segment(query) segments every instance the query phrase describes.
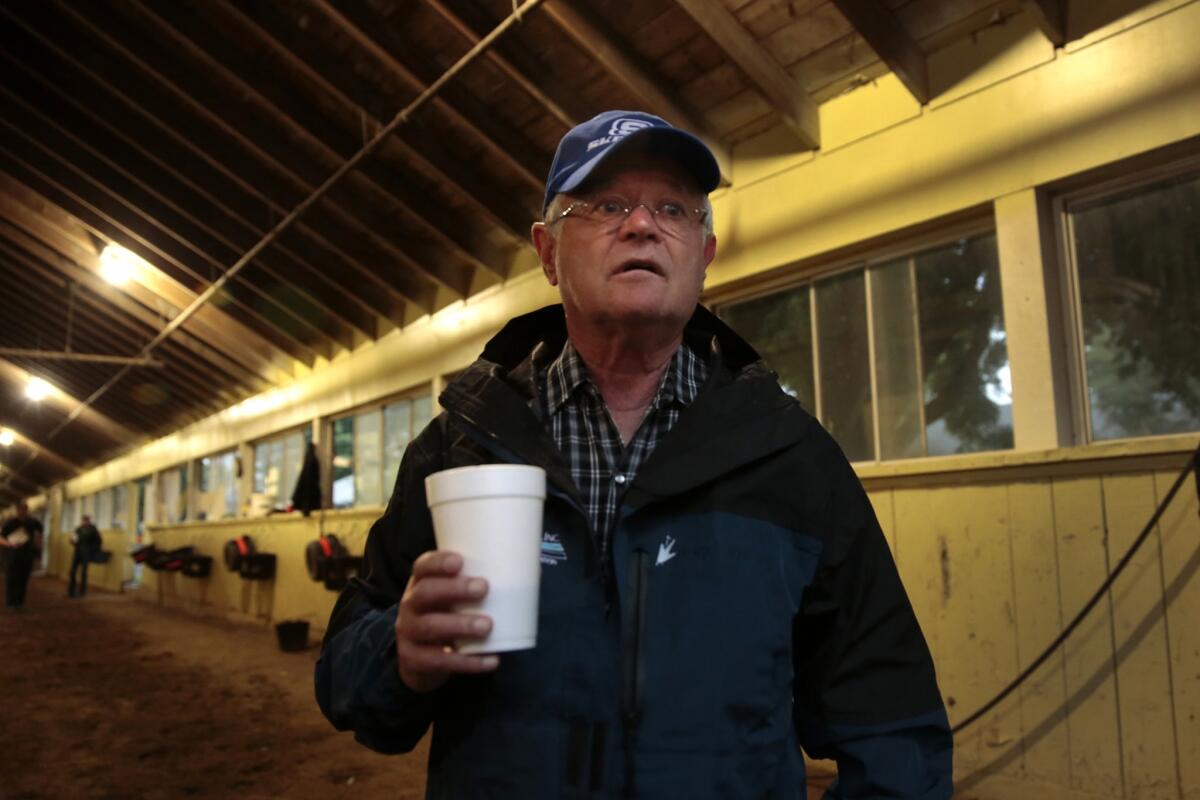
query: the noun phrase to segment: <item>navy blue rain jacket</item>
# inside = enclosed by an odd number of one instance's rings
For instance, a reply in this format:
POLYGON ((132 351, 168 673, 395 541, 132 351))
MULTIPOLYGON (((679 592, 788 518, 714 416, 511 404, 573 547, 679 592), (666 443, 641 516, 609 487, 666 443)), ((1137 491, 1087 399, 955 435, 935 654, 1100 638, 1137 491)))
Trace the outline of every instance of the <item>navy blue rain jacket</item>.
POLYGON ((751 348, 700 306, 685 333, 695 352, 709 355, 710 379, 642 467, 620 502, 610 565, 602 565, 581 499, 563 459, 534 408, 536 369, 559 352, 567 335, 560 306, 515 318, 488 344, 480 360, 449 385, 440 399, 444 411, 407 449, 389 506, 368 535, 365 577, 342 592, 332 615, 315 675, 318 703, 334 725, 380 753, 408 752, 433 724, 427 795, 431 798, 805 798, 802 746, 811 757, 837 759, 840 777, 831 798, 946 798, 951 796, 951 737, 931 658, 867 497, 841 451, 821 426, 781 389, 751 348), (436 470, 493 462, 538 464, 549 474, 537 648, 503 655, 493 675, 456 677, 428 696, 409 691, 398 678, 394 628, 398 604, 417 556, 436 547, 422 482, 436 470))

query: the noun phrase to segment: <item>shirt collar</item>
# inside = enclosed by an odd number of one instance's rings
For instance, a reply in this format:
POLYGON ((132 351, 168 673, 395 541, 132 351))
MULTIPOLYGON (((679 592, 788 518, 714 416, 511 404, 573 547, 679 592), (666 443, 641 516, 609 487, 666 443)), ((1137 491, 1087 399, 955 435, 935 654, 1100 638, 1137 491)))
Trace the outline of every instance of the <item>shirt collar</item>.
MULTIPOLYGON (((676 404, 682 406, 690 404, 698 394, 707 372, 706 364, 695 355, 686 344, 681 344, 674 354, 666 369, 652 405, 660 409, 676 404)), ((546 393, 546 413, 552 417, 579 389, 595 391, 582 358, 568 338, 559 356, 547 368, 545 381, 546 393)))

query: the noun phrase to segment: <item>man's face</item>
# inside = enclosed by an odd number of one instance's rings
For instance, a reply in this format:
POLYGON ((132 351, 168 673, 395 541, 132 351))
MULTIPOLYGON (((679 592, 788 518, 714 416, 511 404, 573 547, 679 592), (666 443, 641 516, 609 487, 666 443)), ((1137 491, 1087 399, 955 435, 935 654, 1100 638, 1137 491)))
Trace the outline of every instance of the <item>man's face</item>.
POLYGON ((549 282, 560 290, 569 323, 604 327, 614 323, 668 325, 682 330, 698 301, 707 266, 715 256, 716 238, 706 234, 697 220, 675 234, 662 230, 649 208, 661 208, 667 202, 679 203, 690 212, 702 206, 702 197, 687 176, 671 163, 638 158, 614 165, 571 195, 572 199, 593 203, 614 200, 624 207, 635 207, 629 216, 615 223, 603 223, 571 215, 550 226, 534 225, 533 238, 549 282))

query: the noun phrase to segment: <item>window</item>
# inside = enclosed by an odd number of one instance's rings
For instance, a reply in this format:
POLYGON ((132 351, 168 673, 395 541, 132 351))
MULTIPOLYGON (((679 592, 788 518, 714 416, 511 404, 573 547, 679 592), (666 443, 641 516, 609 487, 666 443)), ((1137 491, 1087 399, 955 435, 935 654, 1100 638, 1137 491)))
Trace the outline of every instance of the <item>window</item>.
POLYGON ((426 394, 399 400, 333 421, 332 429, 333 437, 332 503, 335 508, 384 505, 390 495, 403 453, 408 444, 432 418, 432 396, 426 394))
POLYGON ((104 489, 96 494, 96 514, 92 521, 98 529, 106 529, 112 526, 113 509, 112 502, 112 489, 104 489))
POLYGON ((825 425, 852 461, 884 460, 1012 448, 1011 393, 995 234, 981 233, 898 258, 874 262, 815 282, 721 307, 720 315, 754 347, 779 377, 781 385, 825 425))
POLYGON ((312 437, 311 426, 307 426, 303 429, 280 435, 256 444, 254 448, 254 491, 272 499, 272 508, 288 509, 303 463, 305 450, 312 437))
POLYGON ((1077 340, 1081 363, 1086 426, 1093 441, 1200 430, 1200 359, 1196 355, 1196 343, 1200 341, 1200 197, 1200 173, 1193 172, 1064 203, 1068 251, 1075 287, 1077 340))
POLYGON ((236 456, 233 450, 225 453, 203 457, 197 461, 196 481, 197 485, 197 519, 219 519, 237 516, 237 477, 236 456))
POLYGON ((187 501, 188 497, 188 470, 186 464, 165 470, 161 475, 160 480, 164 518, 163 522, 170 524, 185 521, 188 517, 187 501))
POLYGON ((112 488, 112 496, 113 514, 111 524, 113 528, 125 528, 127 523, 128 501, 129 488, 127 484, 122 484, 112 488))
POLYGON ((78 498, 68 499, 63 501, 61 514, 60 531, 66 533, 73 532, 75 528, 80 524, 78 517, 78 511, 80 503, 78 498))

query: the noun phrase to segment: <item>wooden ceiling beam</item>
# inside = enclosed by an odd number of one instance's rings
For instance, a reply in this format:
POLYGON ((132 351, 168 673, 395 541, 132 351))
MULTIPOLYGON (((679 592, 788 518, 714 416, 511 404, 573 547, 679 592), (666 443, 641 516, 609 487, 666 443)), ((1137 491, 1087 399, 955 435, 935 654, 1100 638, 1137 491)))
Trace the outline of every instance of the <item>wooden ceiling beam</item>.
MULTIPOLYGON (((463 88, 450 83, 430 99, 431 106, 465 131, 495 158, 504 163, 538 195, 544 183, 543 168, 548 165, 548 158, 526 139, 522 132, 510 126, 463 88)), ((349 37, 410 88, 415 96, 426 90, 440 75, 442 71, 435 63, 383 43, 380 38, 387 32, 383 25, 362 15, 368 4, 335 0, 307 0, 349 37)), ((401 129, 397 135, 406 139, 411 131, 401 129)), ((385 125, 389 118, 376 121, 385 125)), ((258 5, 272 7, 271 2, 258 5)))
MULTIPOLYGON (((257 241, 232 241, 228 231, 234 227, 223 221, 205 222, 171 198, 183 192, 162 193, 150 182, 163 179, 164 173, 149 168, 136 157, 127 158, 130 170, 112 159, 120 147, 119 141, 105 140, 101 131, 93 130, 87 141, 82 140, 61 123, 49 117, 12 92, 10 86, 0 86, 0 92, 11 98, 10 113, 15 111, 17 124, 34 133, 62 159, 82 170, 93 172, 96 164, 102 166, 121 179, 127 186, 136 187, 142 198, 127 198, 160 226, 170 230, 194 249, 210 256, 212 262, 223 265, 226 260, 244 252, 257 241)), ((292 304, 300 304, 294 314, 312 327, 315 319, 321 319, 329 326, 317 329, 349 350, 369 334, 359 317, 349 317, 344 307, 334 305, 325 287, 313 287, 305 281, 301 270, 281 268, 268 255, 255 260, 255 265, 275 281, 274 285, 264 286, 241 273, 237 281, 259 297, 260 301, 277 306, 285 305, 275 295, 279 286, 295 287, 289 294, 286 307, 290 312, 292 304)))
MULTIPOLYGON (((23 264, 29 270, 52 270, 65 285, 72 282, 86 290, 78 295, 84 298, 94 297, 96 302, 107 304, 111 312, 120 313, 149 330, 151 336, 162 326, 162 318, 87 269, 74 264, 48 248, 31 248, 30 244, 19 239, 19 231, 9 230, 6 223, 0 227, 0 254, 23 264), (18 251, 18 246, 29 254, 18 251)), ((273 385, 265 376, 233 360, 223 352, 215 349, 204 341, 197 339, 194 332, 190 331, 170 340, 191 356, 187 361, 193 366, 214 370, 228 378, 229 382, 244 386, 251 391, 264 391, 273 385)))
POLYGON ((758 90, 781 116, 786 126, 793 131, 807 149, 814 150, 820 147, 819 117, 817 105, 802 86, 790 75, 746 29, 720 0, 675 0, 679 5, 746 75, 758 90))
MULTIPOLYGON (((174 69, 180 85, 188 85, 189 92, 219 90, 219 81, 224 81, 235 95, 246 99, 324 162, 328 171, 337 170, 361 145, 323 116, 306 100, 301 100, 292 88, 283 86, 239 49, 198 23, 196 16, 177 4, 147 6, 136 0, 128 0, 130 13, 137 13, 153 30, 154 35, 173 42, 208 68, 203 85, 197 85, 193 74, 179 74, 177 63, 160 65, 167 70, 174 69)), ((402 247, 377 231, 388 229, 382 223, 365 226, 364 231, 373 242, 461 298, 467 295, 473 276, 474 268, 414 237, 402 247), (409 254, 410 249, 418 252, 416 258, 409 254)), ((359 170, 351 173, 321 206, 337 213, 345 213, 331 199, 352 186, 384 203, 401 204, 398 197, 380 186, 373 171, 359 170)), ((412 191, 396 180, 397 191, 404 192, 413 205, 426 202, 412 197, 412 191)), ((459 179, 470 180, 483 192, 488 192, 476 178, 459 175, 459 179)), ((479 263, 488 272, 500 267, 479 263)), ((117 35, 130 36, 135 31, 119 31, 117 35)), ((402 204, 413 216, 412 205, 402 204)), ((376 158, 374 170, 382 169, 376 158)), ((456 247, 451 255, 462 255, 456 247)), ((307 187, 310 194, 316 184, 307 187)), ((364 211, 369 217, 375 212, 364 211)))
MULTIPOLYGON (((180 308, 136 281, 129 281, 118 289, 100 276, 99 260, 95 253, 76 243, 47 217, 35 212, 18 198, 33 194, 6 175, 0 175, 0 235, 31 256, 54 267, 65 276, 146 325, 157 328, 178 313, 180 308)), ((178 341, 206 362, 218 364, 229 374, 240 377, 251 386, 264 389, 279 382, 285 364, 272 362, 273 351, 267 350, 264 355, 226 326, 212 324, 213 320, 193 317, 184 326, 178 341)))
POLYGON ((552 0, 539 8, 599 63, 615 81, 619 82, 645 105, 645 110, 661 115, 671 123, 687 130, 702 139, 712 152, 718 163, 724 185, 731 183, 732 169, 732 157, 727 147, 719 142, 697 115, 686 109, 675 99, 663 80, 653 75, 651 70, 592 13, 567 0, 552 0))
MULTIPOLYGON (((345 68, 343 62, 310 45, 306 37, 294 30, 273 1, 254 5, 252 14, 247 6, 220 5, 222 12, 236 15, 240 25, 252 31, 295 71, 340 106, 344 117, 362 121, 370 131, 386 125, 394 109, 392 100, 375 88, 354 90, 359 81, 337 86, 332 78, 345 68)), ((381 200, 398 206, 441 246, 479 270, 502 277, 512 251, 491 245, 484 237, 467 229, 462 219, 454 219, 413 186, 385 160, 377 155, 370 169, 361 169, 355 180, 365 181, 364 190, 379 194, 381 200)), ((497 229, 516 243, 523 243, 513 226, 512 216, 499 215, 481 199, 498 197, 496 189, 482 182, 478 170, 466 170, 458 157, 450 153, 436 137, 415 125, 399 129, 387 144, 436 173, 462 197, 493 222, 497 229)), ((343 132, 321 138, 323 144, 346 140, 343 132)), ((532 149, 522 138, 522 143, 509 142, 507 148, 532 149)), ((437 253, 420 253, 422 260, 438 260, 437 253)), ((436 108, 445 101, 437 94, 431 101, 436 108)), ((278 92, 269 100, 278 106, 278 92)), ((296 110, 280 109, 294 116, 296 110)), ((208 6, 214 13, 218 7, 208 6)), ((495 141, 488 142, 495 150, 495 141)), ((444 91, 454 91, 449 85, 444 91)))
MULTIPOLYGON (((99 76, 111 72, 113 58, 101 55, 94 41, 101 41, 145 76, 151 83, 145 87, 135 81, 96 78, 110 93, 119 94, 118 85, 125 91, 148 92, 145 100, 131 99, 143 114, 152 106, 160 116, 173 114, 176 102, 196 118, 192 125, 175 126, 174 136, 205 139, 204 160, 217 169, 226 169, 210 154, 242 149, 252 160, 239 165, 256 185, 271 188, 277 196, 287 196, 282 206, 268 205, 263 211, 274 219, 285 215, 308 195, 323 177, 316 172, 311 156, 297 161, 307 167, 310 174, 303 178, 213 110, 227 104, 228 95, 213 96, 212 102, 206 102, 167 78, 158 68, 168 60, 165 56, 154 65, 147 62, 140 52, 111 37, 106 30, 73 9, 63 6, 62 12, 82 28, 83 38, 71 54, 64 54, 53 43, 74 36, 74 31, 60 22, 53 39, 40 31, 29 21, 14 17, 11 10, 0 6, 0 14, 7 14, 48 47, 54 49, 73 63, 79 62, 81 71, 99 76), (210 126, 220 136, 213 136, 205 126, 210 126)), ((405 291, 405 297, 425 313, 433 309, 434 291, 404 274, 393 275, 397 287, 405 291)), ((358 239, 377 236, 367 224, 344 211, 329 197, 319 207, 355 230, 358 239)), ((422 274, 418 266, 402 258, 402 263, 410 267, 414 276, 422 274)), ((288 143, 275 138, 276 149, 287 149, 288 143)), ((376 290, 386 295, 390 291, 381 286, 376 290)), ((121 27, 111 19, 104 23, 121 27)))
POLYGON ((1067 25, 1068 5, 1067 0, 1023 0, 1023 4, 1033 17, 1042 33, 1057 48, 1064 46, 1067 40, 1067 25))
MULTIPOLYGON (((174 116, 168 103, 140 93, 132 81, 124 81, 119 88, 99 80, 97 64, 79 65, 52 42, 41 40, 37 43, 51 51, 34 50, 19 34, 33 35, 15 24, 0 48, 0 54, 22 70, 45 92, 73 106, 88 120, 87 127, 108 130, 142 155, 142 160, 175 177, 213 205, 242 221, 257 237, 265 233, 252 219, 266 224, 287 214, 287 208, 270 195, 270 183, 252 170, 240 175, 208 152, 215 149, 200 120, 174 116), (89 90, 68 94, 58 87, 86 85, 89 90), (38 70, 30 70, 24 62, 36 59, 38 70), (156 107, 157 116, 146 113, 148 107, 156 107)), ((320 221, 312 214, 307 221, 299 220, 287 236, 296 244, 294 248, 278 240, 274 247, 310 270, 325 277, 379 320, 375 337, 405 323, 407 303, 423 307, 427 304, 425 287, 413 286, 404 273, 388 282, 350 256, 317 229, 320 221), (331 274, 346 270, 358 275, 357 281, 333 281, 331 274), (317 269, 302 252, 320 261, 325 268, 317 269)))
MULTIPOLYGON (((120 243, 157 269, 140 273, 135 279, 155 292, 166 296, 166 292, 182 285, 164 270, 169 266, 173 271, 191 273, 180 260, 179 248, 154 231, 144 238, 142 224, 131 218, 132 210, 125 211, 119 198, 113 203, 115 214, 106 213, 101 206, 115 198, 99 196, 105 189, 97 189, 66 176, 71 186, 9 152, 6 146, 0 146, 0 165, 15 177, 49 199, 98 233, 101 239, 120 243)), ((292 358, 311 366, 317 354, 311 345, 294 336, 293 332, 262 320, 257 313, 231 294, 223 305, 215 306, 223 312, 222 320, 235 320, 239 328, 252 332, 292 358), (242 324, 238 316, 250 321, 242 324)), ((65 165, 39 158, 46 170, 66 169, 65 165)), ((190 303, 197 293, 189 287, 183 287, 190 303)), ((8 139, 6 126, 0 123, 0 139, 8 139)))
MULTIPOLYGON (((87 408, 80 414, 80 420, 85 428, 115 443, 131 445, 141 441, 144 437, 107 416, 92 408, 87 408)), ((5 359, 0 359, 0 381, 19 385, 27 382, 32 375, 28 371, 5 359)), ((65 393, 61 387, 56 387, 60 391, 52 393, 40 402, 48 405, 64 415, 68 414, 80 403, 78 399, 65 393)))
MULTIPOLYGON (((192 266, 193 258, 205 262, 204 268, 215 275, 224 270, 223 263, 181 236, 177 231, 155 219, 154 215, 130 199, 131 187, 125 186, 118 192, 121 181, 113 175, 96 176, 30 137, 7 117, 0 120, 0 150, 8 160, 58 191, 66 199, 56 202, 81 219, 101 219, 111 227, 107 238, 119 242, 151 264, 171 267, 176 274, 190 276, 199 290, 208 285, 197 268, 192 266)), ((295 358, 311 366, 318 354, 330 359, 332 355, 331 340, 292 310, 276 301, 271 303, 281 314, 269 319, 232 286, 227 286, 227 308, 258 322, 262 333, 295 358)))
MULTIPOLYGON (((499 39, 485 53, 486 58, 532 99, 569 129, 589 118, 593 115, 576 96, 560 89, 556 82, 543 80, 545 69, 533 62, 533 57, 508 39, 499 39)), ((483 38, 494 24, 489 20, 482 20, 478 9, 450 0, 428 0, 430 6, 473 47, 483 38)))
MULTIPOLYGON (((148 378, 144 372, 138 374, 135 380, 126 380, 124 396, 116 396, 121 404, 143 416, 147 411, 145 402, 139 398, 137 387, 147 383, 160 388, 179 410, 216 405, 221 408, 230 406, 247 396, 245 392, 231 391, 228 385, 213 382, 203 369, 195 371, 189 367, 181 353, 173 353, 174 358, 169 369, 156 371, 148 378)), ((82 299, 74 312, 93 337, 138 352, 156 330, 133 330, 129 321, 112 317, 106 310, 82 299)), ((93 387, 100 385, 111 376, 112 370, 96 365, 65 365, 43 366, 39 357, 0 353, 16 364, 35 363, 46 369, 46 378, 60 387, 69 385, 93 387)), ((45 306, 51 299, 31 286, 22 285, 11 290, 15 296, 23 291, 25 302, 32 305, 40 301, 45 306)), ((52 336, 56 331, 48 318, 32 317, 22 321, 28 326, 44 320, 43 333, 52 336)), ((5 268, 0 260, 0 273, 5 268)))
POLYGON ((928 74, 927 57, 890 8, 879 0, 833 0, 833 5, 837 8, 881 59, 896 75, 922 106, 930 101, 930 87, 928 74))

